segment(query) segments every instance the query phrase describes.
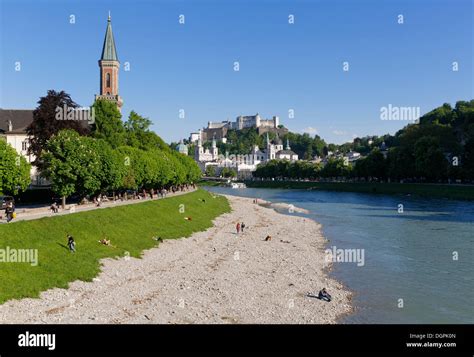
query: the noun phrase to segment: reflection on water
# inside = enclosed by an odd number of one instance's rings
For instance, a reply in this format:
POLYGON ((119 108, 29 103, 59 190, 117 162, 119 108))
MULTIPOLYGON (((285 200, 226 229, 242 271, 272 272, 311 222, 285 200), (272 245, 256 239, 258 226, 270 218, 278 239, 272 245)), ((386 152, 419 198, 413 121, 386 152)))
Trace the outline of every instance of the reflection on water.
POLYGON ((335 263, 331 274, 354 292, 353 302, 357 311, 341 321, 347 323, 474 323, 474 203, 469 202, 419 198, 411 196, 393 196, 340 192, 272 189, 234 189, 212 186, 211 191, 288 203, 307 209, 311 212, 310 216, 323 225, 323 232, 329 241, 328 246, 346 249, 365 249, 365 265, 359 267, 354 263, 335 263), (403 205, 403 213, 399 213, 399 204, 403 205))

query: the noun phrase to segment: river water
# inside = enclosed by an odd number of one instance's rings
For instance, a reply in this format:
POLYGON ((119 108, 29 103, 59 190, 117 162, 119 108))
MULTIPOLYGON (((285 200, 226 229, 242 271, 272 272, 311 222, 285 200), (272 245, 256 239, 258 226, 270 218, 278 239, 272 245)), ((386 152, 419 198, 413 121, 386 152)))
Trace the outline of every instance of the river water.
POLYGON ((377 195, 342 192, 274 189, 234 189, 223 187, 208 187, 210 191, 292 204, 310 211, 308 216, 322 224, 324 236, 329 240, 328 248, 347 249, 359 249, 363 254, 363 262, 335 262, 331 274, 353 292, 354 314, 343 318, 340 323, 474 323, 474 202, 419 198, 412 196, 377 195))

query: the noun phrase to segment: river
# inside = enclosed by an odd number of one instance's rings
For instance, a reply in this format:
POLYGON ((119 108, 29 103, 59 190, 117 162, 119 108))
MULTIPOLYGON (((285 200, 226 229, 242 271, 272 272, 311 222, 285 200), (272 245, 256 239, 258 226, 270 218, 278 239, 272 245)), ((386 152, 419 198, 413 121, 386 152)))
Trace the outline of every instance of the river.
POLYGON ((365 254, 363 264, 352 262, 335 262, 330 274, 341 282, 353 292, 354 313, 342 319, 341 323, 423 323, 448 324, 474 323, 474 202, 419 198, 412 196, 397 196, 325 191, 270 189, 234 189, 223 187, 207 187, 210 191, 292 204, 310 211, 308 216, 322 224, 324 236, 329 240, 328 248, 347 249, 357 249, 365 254))

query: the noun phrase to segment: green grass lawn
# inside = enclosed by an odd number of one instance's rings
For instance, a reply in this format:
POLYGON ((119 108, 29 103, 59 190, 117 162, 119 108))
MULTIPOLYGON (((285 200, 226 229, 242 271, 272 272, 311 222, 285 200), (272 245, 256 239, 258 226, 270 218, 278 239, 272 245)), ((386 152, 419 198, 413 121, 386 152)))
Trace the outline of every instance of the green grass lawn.
POLYGON ((222 196, 213 197, 211 193, 201 189, 195 192, 166 199, 66 215, 0 225, 0 249, 12 248, 19 249, 38 249, 38 266, 32 266, 28 263, 12 263, 0 262, 0 304, 11 299, 30 297, 38 297, 40 292, 54 287, 67 288, 69 283, 76 280, 91 281, 100 271, 100 259, 108 257, 122 257, 129 254, 133 257, 139 257, 142 251, 158 245, 153 236, 171 239, 190 236, 193 232, 202 231, 212 226, 212 220, 218 216, 231 210, 228 201, 222 196), (76 242, 76 253, 68 252, 66 234, 71 234, 76 242), (104 237, 111 240, 113 247, 103 245, 97 242, 104 237), (184 208, 184 213, 180 213, 180 208, 184 208), (191 216, 191 221, 183 219, 191 216))
POLYGON ((365 193, 388 194, 410 194, 422 197, 435 198, 443 198, 459 200, 474 200, 474 185, 425 184, 379 183, 362 183, 340 182, 319 182, 275 181, 245 181, 247 187, 262 188, 306 189, 324 190, 333 191, 356 192, 365 193))

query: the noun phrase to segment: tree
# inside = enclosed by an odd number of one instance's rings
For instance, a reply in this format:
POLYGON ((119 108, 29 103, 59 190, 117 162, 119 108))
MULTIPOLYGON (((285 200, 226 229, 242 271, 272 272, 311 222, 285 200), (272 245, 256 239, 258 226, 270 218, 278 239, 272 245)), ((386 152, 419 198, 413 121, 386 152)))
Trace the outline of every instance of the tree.
POLYGON ((169 147, 157 134, 153 132, 149 129, 152 123, 152 121, 139 115, 135 111, 131 111, 129 117, 127 121, 124 125, 126 133, 126 137, 127 145, 130 146, 142 149, 142 150, 159 149, 169 151, 169 147))
POLYGON ((30 174, 31 165, 27 162, 25 158, 18 154, 14 148, 5 141, 0 139, 0 192, 10 194, 16 194, 27 189, 31 181, 30 174))
POLYGON ((464 153, 462 163, 463 170, 465 179, 469 181, 473 181, 474 179, 474 138, 467 142, 464 149, 464 153))
POLYGON ((368 175, 375 178, 382 179, 386 177, 386 164, 385 159, 381 151, 377 147, 371 151, 371 153, 366 157, 367 165, 368 175))
POLYGON ((312 145, 310 142, 307 146, 306 150, 304 154, 304 159, 307 160, 311 160, 313 156, 313 152, 312 145))
POLYGON ((58 110, 73 110, 79 106, 71 99, 70 95, 63 91, 57 92, 53 90, 48 90, 47 95, 39 99, 38 106, 33 112, 33 122, 27 127, 26 131, 30 139, 29 154, 33 154, 36 158, 34 164, 41 169, 41 163, 39 159, 42 151, 49 139, 58 132, 65 129, 70 129, 74 130, 82 135, 86 135, 89 131, 87 122, 83 122, 72 120, 57 120, 57 116, 58 110))
POLYGON ((121 114, 115 103, 105 100, 96 100, 93 106, 95 113, 95 120, 92 126, 91 132, 91 136, 97 139, 102 139, 108 142, 114 150, 120 146, 126 145, 126 135, 124 126, 121 120, 121 114))
POLYGON ((228 167, 224 167, 221 172, 221 176, 227 178, 232 178, 237 176, 236 172, 228 167))
POLYGON ((105 192, 109 190, 115 191, 123 187, 124 178, 127 173, 127 167, 118 150, 113 150, 107 142, 101 139, 92 141, 91 144, 99 155, 100 159, 100 164, 101 170, 99 171, 100 189, 101 192, 105 192))
POLYGON ((326 164, 322 169, 321 172, 321 176, 326 177, 339 177, 348 176, 349 173, 351 168, 350 167, 345 165, 343 159, 340 159, 330 158, 326 164))
POLYGON ((205 171, 205 175, 209 177, 215 177, 215 167, 211 165, 207 166, 205 171))
POLYGON ((101 164, 101 159, 94 143, 94 139, 87 137, 82 137, 76 132, 72 130, 64 130, 51 137, 42 153, 41 159, 44 161, 44 168, 43 175, 51 181, 51 187, 54 192, 62 197, 62 206, 65 207, 67 197, 75 193, 83 195, 92 194, 98 192, 101 187, 100 174, 102 169, 101 164))
POLYGON ((434 137, 427 136, 419 139, 415 144, 414 155, 415 153, 415 164, 416 170, 419 176, 424 177, 429 180, 438 180, 447 176, 447 165, 448 163, 443 153, 440 148, 439 141, 434 137))

